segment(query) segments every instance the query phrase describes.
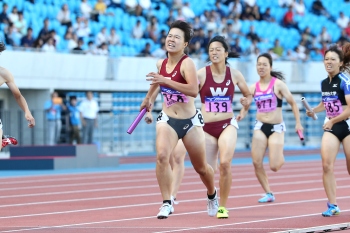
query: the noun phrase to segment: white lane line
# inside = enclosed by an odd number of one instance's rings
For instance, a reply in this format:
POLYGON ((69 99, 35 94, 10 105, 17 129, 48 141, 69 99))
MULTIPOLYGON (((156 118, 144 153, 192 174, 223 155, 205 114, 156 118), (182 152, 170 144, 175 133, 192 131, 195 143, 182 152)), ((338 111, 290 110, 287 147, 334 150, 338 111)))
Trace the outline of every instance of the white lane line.
MULTIPOLYGON (((61 225, 51 226, 47 226, 31 228, 26 228, 15 230, 1 231, 5 233, 9 232, 28 231, 45 229, 56 228, 62 228, 74 226, 79 226, 97 224, 117 222, 140 220, 145 219, 156 218, 154 214, 154 216, 141 217, 135 218, 120 219, 114 220, 109 220, 93 222, 89 222, 72 224, 61 225)), ((196 230, 205 229, 223 226, 231 226, 244 224, 255 223, 270 221, 280 220, 294 218, 304 217, 311 216, 320 215, 320 213, 312 213, 314 214, 300 215, 292 216, 277 218, 257 220, 246 222, 235 223, 210 226, 194 228, 184 228, 179 230, 169 231, 165 231, 168 232, 185 231, 192 230, 196 230)), ((229 208, 229 210, 238 210, 243 209, 267 207, 283 205, 293 205, 303 203, 317 202, 321 201, 323 202, 327 200, 325 197, 320 199, 313 199, 307 200, 277 203, 271 203, 259 205, 239 207, 233 208, 229 208)), ((172 216, 176 216, 191 215, 199 213, 205 213, 208 211, 198 211, 194 212, 190 212, 178 214, 172 214, 172 216)), ((349 199, 350 197, 346 196, 347 197, 339 197, 336 199, 349 199)), ((341 212, 346 212, 350 211, 350 209, 346 209, 341 212)), ((27 215, 30 216, 36 216, 34 215, 27 215)), ((52 213, 46 213, 49 214, 54 214, 52 213)))

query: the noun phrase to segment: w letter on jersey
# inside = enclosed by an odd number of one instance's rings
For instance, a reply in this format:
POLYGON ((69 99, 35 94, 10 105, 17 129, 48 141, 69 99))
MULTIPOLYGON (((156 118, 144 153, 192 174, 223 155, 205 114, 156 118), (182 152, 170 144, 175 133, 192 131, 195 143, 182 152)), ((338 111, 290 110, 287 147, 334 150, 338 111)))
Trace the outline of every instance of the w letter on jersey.
POLYGON ((217 87, 216 90, 212 87, 210 87, 210 89, 212 96, 225 96, 226 93, 228 89, 226 86, 222 91, 221 87, 217 87))

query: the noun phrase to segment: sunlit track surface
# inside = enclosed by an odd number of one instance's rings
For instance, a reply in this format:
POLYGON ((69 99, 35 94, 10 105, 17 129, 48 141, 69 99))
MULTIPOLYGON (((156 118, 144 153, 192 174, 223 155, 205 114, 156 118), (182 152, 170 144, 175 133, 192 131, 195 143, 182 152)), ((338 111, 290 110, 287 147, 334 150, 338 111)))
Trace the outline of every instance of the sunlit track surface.
MULTIPOLYGON (((206 214, 206 189, 192 168, 187 168, 178 196, 179 204, 175 206, 175 211, 168 219, 159 220, 155 217, 162 202, 154 170, 130 171, 118 171, 98 173, 52 175, 42 176, 11 177, 0 179, 0 232, 134 232, 244 232, 288 232, 288 230, 340 224, 350 222, 350 178, 347 172, 344 159, 338 159, 335 166, 337 182, 337 190, 338 202, 342 212, 339 216, 327 218, 321 217, 321 212, 325 210, 327 201, 322 182, 322 170, 320 161, 303 161, 287 162, 279 172, 275 173, 270 171, 266 164, 271 187, 276 197, 275 203, 261 204, 257 202, 263 192, 256 178, 251 164, 232 166, 233 180, 228 206, 230 216, 228 219, 217 219, 206 214)), ((216 186, 218 187, 218 174, 216 174, 216 186)))

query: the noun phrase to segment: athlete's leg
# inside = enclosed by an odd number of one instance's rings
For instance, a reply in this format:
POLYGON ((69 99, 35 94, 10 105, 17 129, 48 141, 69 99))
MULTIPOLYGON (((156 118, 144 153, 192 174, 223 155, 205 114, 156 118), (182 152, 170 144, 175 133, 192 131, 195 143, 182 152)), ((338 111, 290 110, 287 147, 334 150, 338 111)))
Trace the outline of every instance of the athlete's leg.
MULTIPOLYGON (((324 132, 322 139, 321 149, 321 153, 323 170, 323 183, 325 191, 329 201, 329 203, 334 204, 336 204, 336 182, 334 174, 334 164, 339 150, 340 144, 339 140, 336 136, 329 132, 324 132)), ((349 141, 349 139, 346 140, 349 141)))
POLYGON ((230 125, 221 133, 218 142, 219 147, 220 165, 220 177, 219 181, 220 191, 220 206, 226 207, 227 200, 231 189, 232 180, 231 165, 232 160, 234 153, 236 145, 237 137, 237 130, 234 126, 230 125))
POLYGON ((284 163, 283 146, 284 148, 284 132, 279 133, 275 132, 276 133, 271 134, 268 140, 269 156, 269 161, 270 169, 275 172, 276 172, 281 168, 284 163))
POLYGON ((206 145, 205 149, 206 153, 206 159, 208 164, 213 168, 215 174, 218 168, 217 162, 218 163, 218 141, 215 137, 205 132, 205 139, 206 145))
POLYGON ((171 160, 170 158, 171 163, 173 180, 172 185, 172 195, 176 200, 176 196, 182 181, 184 174, 185 167, 184 166, 184 162, 186 154, 186 149, 182 141, 183 140, 179 140, 171 155, 171 160))
POLYGON ((344 151, 345 152, 346 160, 347 168, 349 176, 350 174, 350 135, 348 135, 348 136, 344 138, 342 142, 344 151))
POLYGON ((267 139, 264 133, 260 130, 254 130, 253 135, 252 142, 252 146, 251 150, 253 163, 255 171, 256 176, 259 182, 266 193, 270 193, 270 189, 267 176, 263 165, 263 159, 266 151, 267 145, 267 139))
POLYGON ((171 153, 175 147, 178 141, 177 133, 166 123, 158 123, 156 126, 157 133, 156 138, 157 164, 156 162, 156 174, 159 186, 163 199, 164 200, 171 200, 172 184, 172 170, 169 161, 171 153))
POLYGON ((188 153, 192 164, 195 170, 200 176, 200 177, 207 189, 209 195, 215 194, 214 177, 214 172, 211 166, 207 163, 206 159, 205 146, 205 136, 202 127, 194 126, 187 134, 183 139, 183 142, 188 153))
MULTIPOLYGON (((2 124, 0 130, 0 134, 1 138, 0 136, 1 139, 3 135, 2 124)), ((2 142, 0 145, 0 152, 2 149, 2 142)))

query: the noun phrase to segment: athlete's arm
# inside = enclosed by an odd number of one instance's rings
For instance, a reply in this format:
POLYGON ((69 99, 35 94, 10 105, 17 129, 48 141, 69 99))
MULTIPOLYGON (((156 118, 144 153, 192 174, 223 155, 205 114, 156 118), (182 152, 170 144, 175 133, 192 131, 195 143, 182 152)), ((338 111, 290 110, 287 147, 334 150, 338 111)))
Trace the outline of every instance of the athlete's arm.
POLYGON ((30 127, 34 127, 35 125, 35 120, 32 115, 30 111, 27 103, 25 99, 22 95, 19 89, 16 84, 15 84, 13 75, 6 69, 5 68, 1 68, 0 70, 0 74, 4 79, 7 86, 8 86, 12 93, 14 97, 20 108, 24 111, 25 117, 28 122, 28 126, 30 127))
POLYGON ((199 84, 199 89, 200 91, 203 86, 205 82, 206 78, 206 68, 204 67, 200 69, 197 72, 198 79, 200 83, 199 84))
POLYGON ((279 80, 276 80, 278 87, 279 91, 286 100, 290 105, 292 108, 292 109, 296 122, 295 130, 303 130, 303 128, 301 124, 300 115, 299 109, 293 97, 286 84, 283 82, 279 80))
POLYGON ((249 109, 250 105, 252 101, 252 95, 248 87, 244 77, 241 72, 237 70, 231 69, 231 73, 233 76, 232 81, 236 80, 239 88, 244 97, 241 98, 240 101, 243 107, 247 109, 249 109))
MULTIPOLYGON (((160 88, 158 83, 152 81, 152 82, 150 85, 150 87, 146 95, 146 96, 141 104, 140 108, 140 112, 143 108, 146 108, 148 112, 152 110, 152 105, 154 101, 152 103, 152 96, 155 95, 156 95, 154 98, 155 99, 159 91, 160 88)), ((161 60, 158 60, 157 64, 156 64, 158 72, 159 72, 161 65, 164 59, 159 59, 161 60)), ((145 76, 148 77, 149 77, 151 73, 152 73, 156 74, 160 76, 158 73, 152 72, 145 76)), ((151 80, 147 79, 145 79, 149 81, 151 80)))
POLYGON ((198 81, 195 64, 194 63, 192 59, 188 58, 187 58, 183 60, 183 61, 180 68, 180 71, 182 75, 185 79, 187 83, 183 84, 178 82, 167 79, 161 75, 157 73, 151 72, 146 76, 151 77, 146 80, 151 81, 152 81, 152 84, 164 84, 184 94, 195 98, 197 96, 199 88, 198 87, 198 81))

